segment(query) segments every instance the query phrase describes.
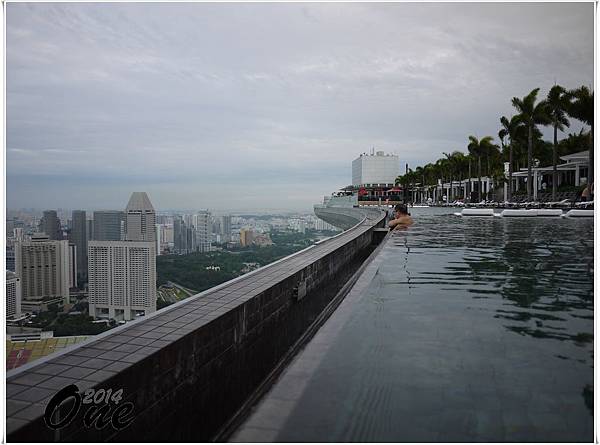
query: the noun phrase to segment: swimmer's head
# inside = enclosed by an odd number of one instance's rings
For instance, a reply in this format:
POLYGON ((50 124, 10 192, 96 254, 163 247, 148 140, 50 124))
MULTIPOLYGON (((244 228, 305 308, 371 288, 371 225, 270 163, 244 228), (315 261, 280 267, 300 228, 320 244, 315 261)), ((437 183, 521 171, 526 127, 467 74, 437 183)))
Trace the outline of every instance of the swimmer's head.
POLYGON ((399 215, 403 216, 409 215, 406 205, 402 204, 397 204, 395 207, 395 212, 401 214, 399 215))

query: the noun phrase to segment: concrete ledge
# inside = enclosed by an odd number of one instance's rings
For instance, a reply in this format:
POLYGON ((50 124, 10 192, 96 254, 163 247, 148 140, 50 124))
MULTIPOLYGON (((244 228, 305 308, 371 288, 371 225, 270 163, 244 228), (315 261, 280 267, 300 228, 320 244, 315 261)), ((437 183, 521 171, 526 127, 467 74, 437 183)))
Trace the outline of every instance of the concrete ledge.
MULTIPOLYGON (((356 223, 352 228, 343 233, 270 265, 197 295, 147 317, 112 330, 78 346, 11 372, 7 375, 7 432, 9 441, 209 441, 223 424, 233 415, 357 269, 373 249, 373 229, 384 224, 385 214, 375 209, 344 209, 343 216, 356 223), (68 426, 56 431, 47 428, 42 416, 47 403, 56 392, 70 384, 76 384, 82 394, 86 389, 123 389, 123 403, 129 401, 134 404, 134 421, 127 427, 119 431, 109 426, 100 430, 83 426, 83 419, 86 409, 82 409, 68 426)), ((57 409, 59 418, 64 418, 72 407, 66 404, 57 409)))

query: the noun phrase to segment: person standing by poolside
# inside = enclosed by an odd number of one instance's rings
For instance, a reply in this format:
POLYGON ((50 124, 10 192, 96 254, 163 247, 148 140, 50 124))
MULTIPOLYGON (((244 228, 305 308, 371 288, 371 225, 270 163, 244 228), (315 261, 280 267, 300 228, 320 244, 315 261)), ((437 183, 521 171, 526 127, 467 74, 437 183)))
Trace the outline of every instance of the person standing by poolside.
POLYGON ((399 204, 395 206, 395 212, 394 219, 388 223, 390 230, 396 230, 401 228, 405 228, 413 224, 413 220, 408 212, 407 208, 404 204, 399 204))

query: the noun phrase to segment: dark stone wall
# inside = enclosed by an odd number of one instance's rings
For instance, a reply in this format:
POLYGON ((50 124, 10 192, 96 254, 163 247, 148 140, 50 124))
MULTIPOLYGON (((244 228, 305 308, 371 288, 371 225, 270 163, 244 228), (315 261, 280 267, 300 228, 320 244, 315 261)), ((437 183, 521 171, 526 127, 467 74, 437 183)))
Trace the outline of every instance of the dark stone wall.
POLYGON ((373 250, 375 237, 371 228, 337 248, 318 258, 298 272, 274 281, 273 285, 247 301, 222 310, 222 314, 207 324, 201 325, 175 341, 167 342, 160 349, 102 381, 99 387, 125 390, 125 400, 135 404, 135 420, 126 428, 118 432, 110 427, 100 430, 83 427, 81 412, 75 421, 58 433, 50 431, 39 418, 8 435, 9 441, 46 441, 57 440, 73 442, 98 441, 210 441, 230 418, 234 415, 313 322, 373 250), (299 300, 295 295, 295 289, 301 281, 306 283, 306 295, 299 300))
POLYGON ((133 424, 125 430, 114 435, 112 441, 210 441, 223 424, 234 414, 342 287, 371 251, 371 232, 367 232, 353 242, 321 259, 297 274, 282 281, 258 296, 225 314, 206 327, 185 337, 181 341, 161 352, 158 357, 149 357, 147 368, 152 370, 142 384, 134 401, 138 413, 133 424), (310 290, 304 298, 296 300, 292 290, 302 279, 307 279, 310 290))

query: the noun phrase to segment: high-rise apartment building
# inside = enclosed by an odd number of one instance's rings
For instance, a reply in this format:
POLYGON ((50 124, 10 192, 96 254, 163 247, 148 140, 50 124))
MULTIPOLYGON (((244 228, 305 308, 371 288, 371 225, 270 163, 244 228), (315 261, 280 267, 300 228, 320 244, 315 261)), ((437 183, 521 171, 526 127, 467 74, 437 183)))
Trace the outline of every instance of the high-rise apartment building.
POLYGON ((76 245, 70 242, 69 243, 69 288, 78 288, 78 277, 80 276, 78 268, 78 250, 76 245))
POLYGON ((24 229, 21 227, 17 227, 13 229, 13 237, 15 241, 23 241, 25 237, 24 229))
POLYGON ((71 278, 70 255, 71 251, 67 240, 50 240, 45 236, 34 235, 30 241, 15 242, 15 260, 16 264, 15 271, 21 280, 22 296, 23 303, 41 303, 48 300, 62 299, 64 303, 69 303, 69 290, 71 278))
POLYGON ((193 224, 195 231, 195 251, 204 252, 210 251, 211 247, 212 224, 211 213, 207 211, 200 211, 192 217, 193 224))
POLYGON ((175 253, 182 254, 188 253, 187 240, 187 227, 183 218, 179 215, 174 218, 173 227, 174 249, 175 253))
POLYGON ((14 219, 8 219, 7 217, 6 222, 6 228, 5 226, 6 232, 6 237, 9 237, 13 235, 13 231, 15 227, 14 223, 14 219))
POLYGON ((22 296, 21 291, 21 282, 19 277, 13 272, 7 271, 6 274, 6 317, 9 319, 19 318, 21 315, 21 300, 22 296))
POLYGON ((46 234, 50 240, 62 240, 62 232, 60 220, 57 215, 57 212, 53 210, 47 210, 43 212, 43 216, 40 221, 38 229, 41 232, 46 234))
POLYGON ((228 243, 231 239, 231 215, 223 215, 221 218, 221 230, 222 240, 228 243))
POLYGON ((131 241, 150 241, 155 242, 156 238, 156 216, 155 211, 146 193, 144 192, 133 192, 128 203, 125 211, 126 215, 125 224, 125 239, 131 241))
POLYGON ((87 271, 87 229, 86 212, 82 210, 74 210, 72 213, 72 219, 70 235, 70 241, 76 246, 77 262, 77 273, 79 281, 82 281, 86 279, 87 271))
POLYGON ((167 224, 160 224, 161 236, 160 234, 161 248, 164 249, 169 247, 173 247, 174 241, 173 223, 169 223, 167 224))
POLYGON ((89 290, 89 314, 95 318, 112 318, 118 320, 130 320, 156 311, 156 255, 154 242, 142 241, 89 241, 88 246, 88 256, 89 272, 88 276, 89 290))
POLYGON ((125 212, 124 236, 122 241, 89 241, 88 249, 89 314, 96 318, 110 318, 118 320, 130 320, 156 311, 156 214, 146 192, 134 192, 129 199, 125 212))
POLYGON ((240 242, 241 246, 246 247, 252 245, 254 233, 251 229, 241 229, 240 232, 240 242))
POLYGON ((117 241, 122 240, 122 224, 125 219, 125 213, 122 211, 111 210, 107 211, 94 211, 93 216, 93 237, 89 239, 101 241, 117 241))
POLYGON ((13 271, 14 273, 16 265, 15 258, 15 247, 14 243, 9 244, 7 241, 6 250, 6 270, 13 271))
POLYGON ((161 233, 162 232, 160 224, 156 224, 155 227, 155 232, 156 230, 155 237, 155 243, 156 255, 160 255, 161 253, 161 244, 162 240, 161 233))
POLYGON ((179 254, 186 254, 194 252, 206 252, 210 251, 212 243, 210 238, 212 233, 211 226, 212 226, 211 217, 209 212, 201 212, 197 214, 180 216, 175 217, 173 225, 174 251, 179 254))
MULTIPOLYGON (((86 221, 86 236, 88 241, 94 239, 93 236, 93 219, 89 219, 87 220, 86 221)), ((86 258, 87 256, 87 248, 86 250, 86 258)))

